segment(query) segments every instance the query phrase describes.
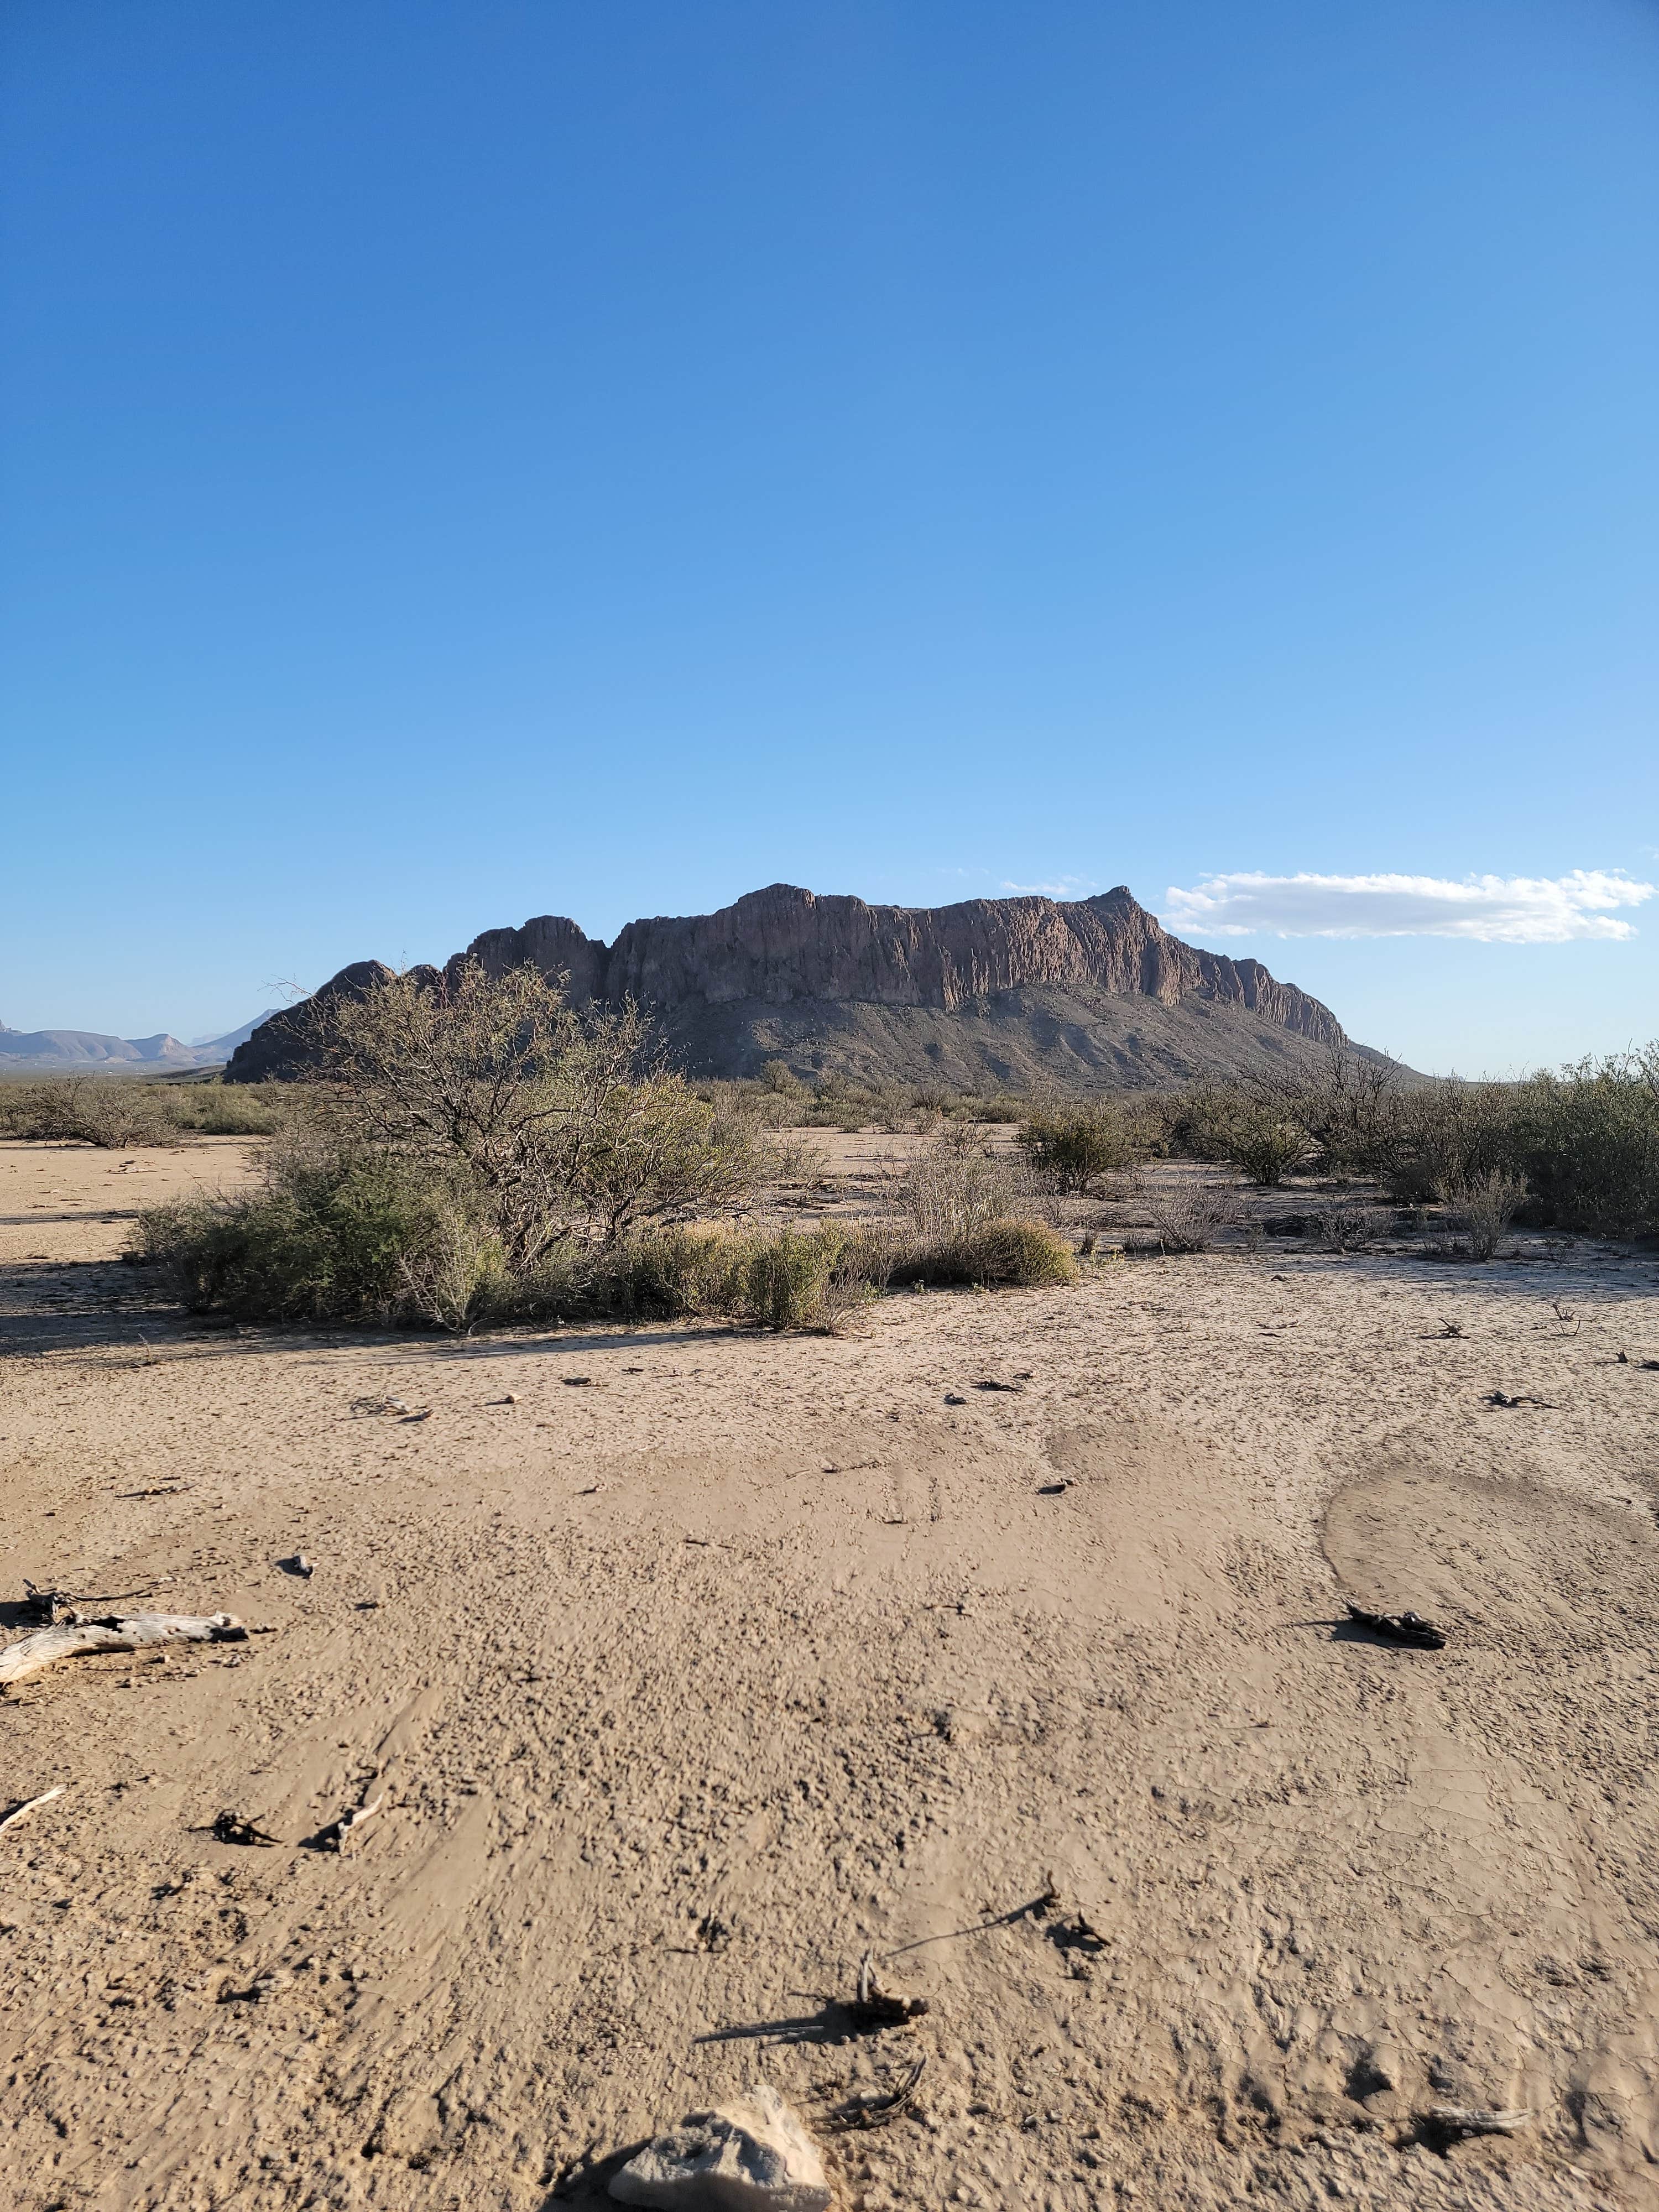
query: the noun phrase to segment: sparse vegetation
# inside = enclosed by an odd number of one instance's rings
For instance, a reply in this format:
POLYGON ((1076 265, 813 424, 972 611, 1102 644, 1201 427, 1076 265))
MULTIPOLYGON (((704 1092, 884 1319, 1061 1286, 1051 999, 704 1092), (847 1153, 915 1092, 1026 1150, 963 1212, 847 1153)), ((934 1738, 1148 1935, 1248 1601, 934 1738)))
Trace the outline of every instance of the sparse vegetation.
POLYGON ((945 1123, 897 1186, 904 1224, 750 1231, 693 1219, 746 1200, 758 1183, 785 1172, 809 1180, 821 1165, 806 1147, 774 1139, 764 1101, 786 1095, 777 1084, 700 1094, 665 1066, 633 1009, 574 1012, 555 986, 531 967, 492 978, 473 963, 437 985, 396 975, 329 1007, 318 1024, 315 1079, 290 1089, 290 1109, 251 1191, 154 1208, 140 1222, 131 1255, 165 1267, 189 1306, 265 1319, 424 1324, 450 1329, 605 1313, 723 1313, 769 1328, 832 1328, 902 1269, 907 1281, 1060 1282, 1075 1272, 1069 1247, 1042 1224, 1014 1218, 1026 1172, 1017 1159, 991 1158, 969 1124, 945 1123))
POLYGON ((924 1133, 949 1121, 1010 1125, 1024 1119, 1028 1103, 1009 1096, 961 1094, 912 1085, 860 1085, 835 1072, 809 1079, 791 1070, 786 1060, 767 1060, 758 1081, 705 1083, 699 1093, 711 1103, 759 1115, 767 1126, 842 1130, 850 1133, 872 1128, 891 1133, 924 1133))
POLYGON ((1345 1255, 1364 1250, 1389 1233, 1394 1224, 1389 1215, 1378 1206, 1340 1205, 1318 1216, 1318 1238, 1324 1250, 1345 1255))
POLYGON ((1173 1254, 1197 1254, 1209 1250, 1223 1231, 1240 1225, 1244 1215, 1236 1194, 1225 1188, 1192 1180, 1159 1182, 1144 1175, 1134 1179, 1123 1194, 1141 1218, 1152 1229, 1162 1249, 1173 1254))
POLYGON ((896 1205, 916 1237, 927 1244, 971 1237, 990 1223, 1014 1214, 1030 1194, 1028 1176, 1018 1158, 992 1154, 970 1125, 953 1122, 944 1127, 911 1157, 896 1187, 896 1205))
POLYGON ((1196 1085, 1164 1106, 1169 1151, 1196 1159, 1231 1162, 1264 1183, 1299 1170, 1334 1180, 1376 1180, 1401 1204, 1462 1203, 1455 1194, 1489 1188, 1495 1176, 1514 1190, 1516 1217, 1540 1225, 1628 1235, 1659 1231, 1659 1043, 1639 1051, 1587 1061, 1511 1083, 1443 1082, 1405 1085, 1391 1066, 1339 1048, 1316 1080, 1196 1085))
POLYGON ((171 1146, 191 1135, 268 1135, 280 1125, 282 1085, 228 1087, 220 1083, 158 1082, 118 1075, 77 1074, 35 1081, 0 1083, 0 1139, 86 1144, 110 1151, 171 1146))

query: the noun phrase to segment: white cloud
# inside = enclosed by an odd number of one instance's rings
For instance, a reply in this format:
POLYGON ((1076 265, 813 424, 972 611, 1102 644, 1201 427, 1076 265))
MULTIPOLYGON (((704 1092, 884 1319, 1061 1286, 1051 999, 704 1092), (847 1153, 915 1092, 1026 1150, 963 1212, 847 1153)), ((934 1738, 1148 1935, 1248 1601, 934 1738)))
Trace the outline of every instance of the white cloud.
POLYGON ((1632 922, 1614 917, 1613 909, 1632 908, 1659 893, 1659 887, 1613 872, 1578 870, 1558 878, 1473 877, 1459 881, 1402 874, 1275 876, 1247 872, 1209 876, 1192 889, 1170 889, 1160 917, 1172 930, 1223 937, 1260 933, 1343 938, 1427 934, 1512 944, 1559 943, 1579 939, 1627 939, 1637 933, 1632 922))
POLYGON ((1027 884, 1018 884, 1005 880, 999 886, 1004 893, 1018 896, 1042 896, 1059 901, 1073 901, 1090 896, 1098 887, 1093 880, 1073 876, 1065 876, 1052 881, 1027 884))

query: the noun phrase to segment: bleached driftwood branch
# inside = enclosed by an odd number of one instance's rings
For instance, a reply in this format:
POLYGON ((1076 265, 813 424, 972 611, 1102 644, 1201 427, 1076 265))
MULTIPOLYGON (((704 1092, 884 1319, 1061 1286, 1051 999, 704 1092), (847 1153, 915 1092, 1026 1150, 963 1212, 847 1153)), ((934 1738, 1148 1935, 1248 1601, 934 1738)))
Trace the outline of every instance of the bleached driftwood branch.
POLYGON ((224 1613, 204 1618, 143 1613, 126 1616, 83 1617, 71 1613, 58 1623, 23 1638, 0 1652, 0 1690, 15 1685, 68 1658, 95 1653, 184 1643, 205 1643, 246 1640, 247 1632, 240 1619, 224 1613))

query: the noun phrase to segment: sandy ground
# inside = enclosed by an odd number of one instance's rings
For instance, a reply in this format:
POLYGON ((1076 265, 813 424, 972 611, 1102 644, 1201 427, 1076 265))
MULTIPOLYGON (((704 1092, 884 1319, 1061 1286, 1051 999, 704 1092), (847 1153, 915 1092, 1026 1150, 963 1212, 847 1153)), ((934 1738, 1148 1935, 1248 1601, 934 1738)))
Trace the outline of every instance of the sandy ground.
POLYGON ((161 1154, 0 1147, 0 1583, 240 1615, 272 1633, 164 1661, 82 1660, 0 1705, 0 1803, 70 1787, 0 1837, 0 2201, 34 2212, 374 2206, 512 2212, 600 2199, 615 2152, 757 2075, 777 2083, 821 2137, 845 2207, 1368 2206, 1532 2208, 1653 2203, 1659 2142, 1659 1881, 1654 1771, 1659 1528, 1659 1265, 1586 1245, 1486 1267, 1261 1252, 1103 1262, 1066 1291, 895 1296, 848 1337, 775 1339, 704 1326, 439 1340, 214 1330, 142 1304, 133 1273, 112 1263, 134 1205, 240 1169, 234 1143, 161 1154), (929 2010, 915 2026, 858 2035, 838 2008, 866 1945, 929 2010), (1338 1626, 1342 1595, 1449 1623, 1445 1651, 1395 1650, 1338 1626), (1531 2111, 1517 2136, 1431 2148, 1413 2119, 1433 2102, 1531 2111), (886 2128, 836 2130, 835 2108, 927 2058, 913 2106, 886 2128), (387 1807, 340 1856, 301 1847, 328 1821, 378 1796, 387 1807), (281 1847, 236 1847, 207 1832, 222 1808, 255 1820, 281 1847), (1553 1402, 1504 1411, 1495 1389, 1553 1402), (274 1564, 303 1548, 309 1582, 274 1564))

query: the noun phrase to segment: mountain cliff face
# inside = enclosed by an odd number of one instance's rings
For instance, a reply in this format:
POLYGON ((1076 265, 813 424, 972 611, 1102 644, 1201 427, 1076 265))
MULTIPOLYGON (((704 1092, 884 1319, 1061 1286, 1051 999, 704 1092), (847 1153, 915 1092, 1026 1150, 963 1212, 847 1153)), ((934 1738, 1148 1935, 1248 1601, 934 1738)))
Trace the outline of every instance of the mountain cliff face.
MULTIPOLYGON (((1089 900, 1060 902, 1040 896, 969 901, 935 909, 890 907, 776 884, 708 915, 634 921, 609 947, 558 916, 484 933, 466 951, 493 973, 527 962, 567 977, 573 1000, 617 1004, 629 998, 655 1011, 691 1072, 711 1076, 747 1073, 774 1052, 809 1070, 891 1074, 914 1059, 916 1075, 940 1075, 957 1040, 990 1026, 1020 1046, 1000 1074, 994 1049, 974 1048, 978 1073, 1005 1081, 1043 1072, 1027 1066, 1047 1027, 1110 1031, 1098 1066, 1121 1082, 1224 1070, 1291 1039, 1315 1048, 1344 1042, 1344 1031, 1328 1008, 1260 965, 1198 950, 1171 936, 1121 887, 1089 900), (1154 1021, 1158 1066, 1133 1073, 1133 1002, 1188 1019, 1154 1021), (880 1069, 860 1063, 860 1025, 883 1040, 880 1069), (1194 1023, 1220 1017, 1209 1051, 1194 1023), (1191 1065, 1182 1041, 1192 1030, 1191 1065)), ((295 1026, 289 1021, 269 1023, 235 1053, 228 1079, 249 1081, 296 1073, 295 1026)), ((360 989, 374 968, 358 963, 325 989, 360 989)))
POLYGON ((1261 964, 1199 951, 1169 935, 1123 886, 1089 900, 1060 903, 1042 896, 969 901, 937 909, 873 906, 853 896, 824 896, 778 884, 707 916, 640 920, 627 925, 610 949, 586 938, 574 923, 548 916, 480 936, 467 950, 494 971, 529 960, 549 971, 568 970, 573 995, 617 1002, 626 997, 669 1012, 694 998, 710 1005, 749 999, 773 1006, 813 999, 955 1010, 968 1001, 1030 986, 1076 986, 1174 1005, 1190 996, 1248 1009, 1267 1021, 1320 1042, 1340 1042, 1344 1032, 1329 1010, 1293 986, 1278 982, 1261 964))

